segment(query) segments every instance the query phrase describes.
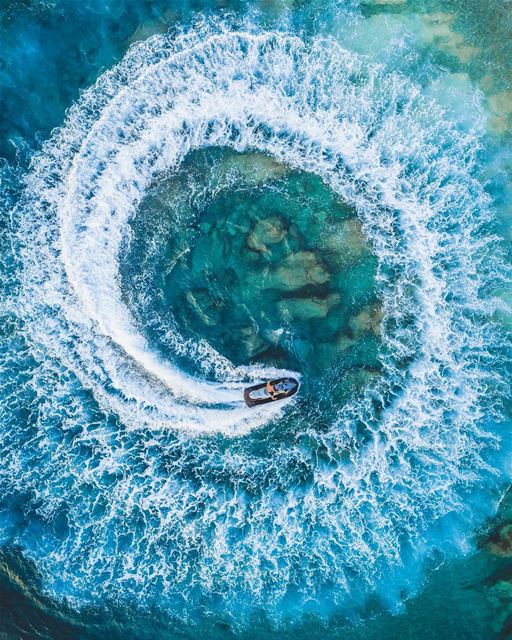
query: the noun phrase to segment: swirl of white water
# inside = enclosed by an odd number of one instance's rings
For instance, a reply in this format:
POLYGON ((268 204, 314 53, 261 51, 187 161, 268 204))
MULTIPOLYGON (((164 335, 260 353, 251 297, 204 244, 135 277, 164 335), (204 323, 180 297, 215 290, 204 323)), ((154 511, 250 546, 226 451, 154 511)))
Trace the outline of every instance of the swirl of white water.
MULTIPOLYGON (((427 551, 426 530, 452 511, 464 511, 459 495, 488 468, 481 454, 495 439, 480 427, 486 385, 499 379, 487 364, 493 360, 483 318, 489 309, 480 292, 486 284, 485 249, 493 241, 480 231, 488 216, 488 202, 473 174, 478 137, 445 123, 442 109, 421 97, 419 89, 398 75, 387 76, 330 40, 305 41, 285 34, 240 32, 206 27, 175 38, 157 37, 135 47, 118 67, 102 76, 83 96, 35 162, 28 180, 21 231, 24 285, 21 304, 32 341, 72 370, 107 412, 114 411, 126 426, 241 434, 279 415, 280 407, 253 411, 240 406, 241 381, 279 373, 275 369, 235 368, 211 350, 206 355, 219 361, 217 383, 190 377, 149 349, 121 297, 118 259, 141 198, 158 175, 175 170, 189 151, 212 145, 263 152, 294 168, 316 173, 344 199, 355 206, 379 260, 379 284, 384 303, 383 352, 384 382, 369 391, 361 403, 341 408, 336 422, 314 442, 328 452, 324 459, 300 446, 275 454, 281 468, 269 463, 269 477, 282 477, 287 466, 307 465, 310 481, 281 494, 261 470, 266 483, 251 503, 234 479, 231 494, 201 478, 196 485, 178 479, 140 489, 125 479, 116 485, 115 496, 126 510, 159 516, 159 522, 141 535, 156 560, 130 553, 117 574, 106 553, 101 556, 116 585, 130 585, 137 564, 137 583, 150 584, 163 576, 168 591, 198 587, 211 594, 243 594, 259 604, 285 595, 289 586, 318 595, 327 582, 346 595, 354 575, 361 574, 368 585, 385 565, 401 565, 402 552, 420 556, 427 551), (357 433, 361 423, 366 431, 362 441, 357 433), (169 537, 175 554, 168 558, 169 537), (422 542, 412 554, 414 539, 422 542)), ((239 479, 249 459, 226 455, 221 469, 239 479)), ((78 544, 69 554, 80 577, 88 574, 78 544)), ((97 539, 108 538, 109 519, 93 524, 97 539)))

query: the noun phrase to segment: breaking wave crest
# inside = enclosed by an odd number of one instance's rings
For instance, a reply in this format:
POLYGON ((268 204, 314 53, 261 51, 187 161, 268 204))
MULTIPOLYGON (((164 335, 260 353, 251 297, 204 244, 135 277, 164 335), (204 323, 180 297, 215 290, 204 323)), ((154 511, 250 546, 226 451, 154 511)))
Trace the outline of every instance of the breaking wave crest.
POLYGON ((379 586, 392 601, 406 581, 396 577, 421 563, 433 547, 464 546, 461 523, 491 508, 470 506, 475 487, 490 484, 499 461, 499 407, 494 400, 502 382, 494 353, 495 330, 489 322, 490 291, 499 275, 499 256, 489 269, 489 251, 495 251, 487 196, 475 176, 479 134, 449 123, 440 107, 423 97, 419 88, 400 75, 387 74, 328 38, 304 39, 286 34, 206 24, 180 35, 154 37, 131 48, 125 59, 84 93, 33 163, 24 198, 15 215, 22 261, 22 291, 16 302, 35 365, 30 379, 42 389, 33 400, 38 415, 30 433, 10 434, 9 441, 38 466, 25 464, 18 454, 2 473, 11 491, 17 482, 32 491, 39 535, 29 526, 17 540, 42 570, 47 585, 58 594, 84 603, 110 596, 166 597, 172 605, 238 611, 255 606, 325 612, 335 605, 358 605, 379 586), (365 391, 364 397, 339 408, 335 419, 319 429, 293 405, 250 411, 239 401, 246 382, 276 375, 282 371, 264 366, 236 367, 206 344, 188 344, 174 328, 172 338, 180 355, 207 360, 210 380, 183 372, 177 362, 153 351, 123 298, 119 266, 141 200, 158 177, 175 172, 190 151, 211 146, 265 153, 287 166, 316 174, 346 202, 354 206, 379 262, 377 282, 384 309, 381 355, 383 378, 365 391), (230 438, 285 419, 292 420, 294 437, 282 440, 272 431, 249 438, 230 438))

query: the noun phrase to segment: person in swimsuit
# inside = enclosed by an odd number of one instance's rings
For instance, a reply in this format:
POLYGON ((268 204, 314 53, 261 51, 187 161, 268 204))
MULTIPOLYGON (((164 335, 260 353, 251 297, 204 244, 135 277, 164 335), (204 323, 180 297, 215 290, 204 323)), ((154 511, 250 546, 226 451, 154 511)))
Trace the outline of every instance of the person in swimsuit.
POLYGON ((276 388, 271 382, 272 381, 267 381, 265 389, 267 392, 271 397, 273 399, 277 396, 279 392, 276 388))

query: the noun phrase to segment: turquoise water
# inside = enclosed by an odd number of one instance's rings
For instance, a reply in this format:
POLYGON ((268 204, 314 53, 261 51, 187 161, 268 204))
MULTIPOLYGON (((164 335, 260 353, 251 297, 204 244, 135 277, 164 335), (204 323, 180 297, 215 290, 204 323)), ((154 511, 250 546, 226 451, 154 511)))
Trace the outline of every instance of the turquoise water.
POLYGON ((506 638, 511 628, 510 552, 493 541, 511 516, 505 492, 511 475, 508 371, 510 363, 510 133, 512 125, 510 19, 503 3, 375 2, 153 3, 10 3, 2 10, 2 323, 1 590, 0 630, 8 637, 181 637, 506 638), (241 397, 246 384, 283 374, 301 378, 301 392, 293 400, 257 409, 246 408, 241 397))

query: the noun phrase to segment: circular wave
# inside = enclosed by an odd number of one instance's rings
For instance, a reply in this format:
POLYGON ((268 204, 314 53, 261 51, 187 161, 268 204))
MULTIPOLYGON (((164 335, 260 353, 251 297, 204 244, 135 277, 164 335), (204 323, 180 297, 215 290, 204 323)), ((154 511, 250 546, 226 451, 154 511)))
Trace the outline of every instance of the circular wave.
POLYGON ((19 540, 43 570, 48 584, 58 593, 82 602, 112 595, 168 598, 176 605, 239 611, 243 606, 325 611, 335 604, 360 602, 378 586, 393 591, 387 578, 419 564, 432 547, 457 545, 457 521, 472 518, 469 502, 474 485, 493 475, 490 452, 497 447, 499 408, 487 390, 503 384, 494 359, 489 293, 499 270, 499 257, 488 267, 495 240, 485 228, 490 219, 488 198, 475 176, 479 134, 448 123, 440 107, 422 96, 419 88, 399 75, 387 74, 325 37, 305 40, 283 33, 236 32, 222 25, 204 25, 175 37, 159 36, 133 47, 118 66, 101 76, 70 111, 65 122, 34 161, 18 216, 23 285, 18 305, 34 355, 56 374, 38 421, 38 457, 48 462, 49 472, 22 471, 23 481, 36 493, 39 518, 54 523, 57 512, 66 512, 66 527, 44 526, 46 542, 35 547, 28 533, 19 540), (239 401, 244 382, 282 373, 270 367, 236 367, 205 343, 189 344, 172 328, 176 353, 206 360, 211 380, 186 375, 177 365, 152 350, 122 297, 119 270, 120 255, 130 240, 129 224, 150 185, 160 176, 176 171, 188 152, 209 146, 262 152, 291 167, 316 174, 356 210, 379 261, 378 284, 384 310, 381 357, 384 376, 358 400, 339 408, 336 419, 318 429, 294 408, 295 441, 263 440, 258 449, 250 439, 189 438, 189 433, 239 435, 282 418, 291 407, 248 410, 239 401), (47 436, 48 420, 60 413, 54 402, 70 411, 47 436), (69 424, 80 425, 69 438, 69 424))

